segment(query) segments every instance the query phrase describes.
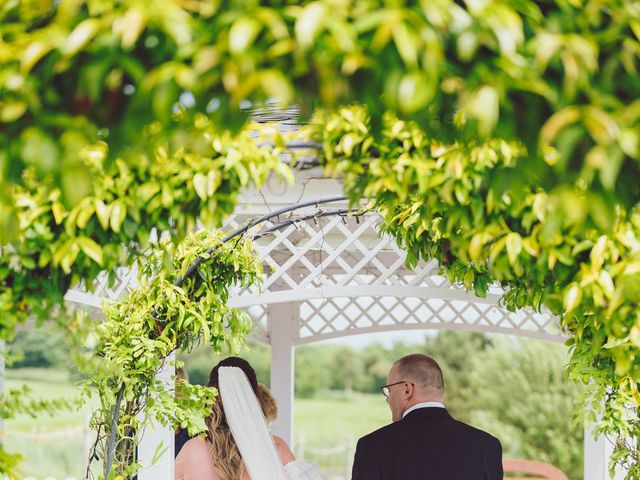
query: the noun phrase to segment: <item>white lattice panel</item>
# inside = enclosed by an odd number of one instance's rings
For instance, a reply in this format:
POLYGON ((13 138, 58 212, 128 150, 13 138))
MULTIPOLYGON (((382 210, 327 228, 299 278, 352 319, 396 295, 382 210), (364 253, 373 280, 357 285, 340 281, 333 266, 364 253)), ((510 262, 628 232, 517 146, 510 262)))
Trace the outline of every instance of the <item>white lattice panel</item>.
MULTIPOLYGON (((376 227, 380 220, 376 214, 370 214, 356 222, 354 218, 332 217, 292 224, 257 241, 256 246, 260 258, 265 266, 265 280, 261 290, 254 288, 237 293, 232 302, 239 306, 297 301, 300 305, 300 320, 296 343, 300 344, 325 339, 362 333, 408 329, 456 329, 521 335, 556 341, 565 341, 556 318, 547 313, 537 313, 527 309, 514 313, 502 309, 497 304, 502 292, 498 286, 492 286, 486 298, 480 299, 460 286, 453 286, 440 274, 436 262, 421 262, 412 272, 405 267, 405 254, 389 236, 378 237, 376 227)), ((230 225, 237 225, 238 218, 230 220, 230 225)))
POLYGON ((355 298, 337 297, 326 299, 314 299, 303 302, 300 307, 300 329, 297 344, 302 344, 314 341, 356 334, 399 330, 424 329, 446 329, 513 334, 538 338, 553 341, 563 341, 564 338, 558 328, 556 319, 548 314, 524 310, 514 314, 492 304, 435 298, 405 297, 377 297, 364 296, 355 298))
POLYGON ((109 272, 103 272, 99 274, 93 285, 93 288, 89 290, 82 284, 68 291, 64 298, 69 302, 82 306, 100 310, 103 302, 108 301, 115 301, 122 298, 127 295, 138 286, 136 267, 130 268, 117 268, 112 274, 110 279, 109 272))

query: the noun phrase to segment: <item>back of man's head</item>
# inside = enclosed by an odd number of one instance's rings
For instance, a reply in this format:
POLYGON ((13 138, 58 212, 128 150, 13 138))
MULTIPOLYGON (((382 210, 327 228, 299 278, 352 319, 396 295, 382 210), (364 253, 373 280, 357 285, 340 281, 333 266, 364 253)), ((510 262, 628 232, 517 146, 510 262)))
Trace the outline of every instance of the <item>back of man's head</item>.
POLYGON ((394 365, 404 380, 414 383, 417 393, 426 400, 435 401, 442 401, 444 394, 444 383, 442 371, 437 362, 431 357, 425 354, 416 353, 405 356, 396 361, 394 365))

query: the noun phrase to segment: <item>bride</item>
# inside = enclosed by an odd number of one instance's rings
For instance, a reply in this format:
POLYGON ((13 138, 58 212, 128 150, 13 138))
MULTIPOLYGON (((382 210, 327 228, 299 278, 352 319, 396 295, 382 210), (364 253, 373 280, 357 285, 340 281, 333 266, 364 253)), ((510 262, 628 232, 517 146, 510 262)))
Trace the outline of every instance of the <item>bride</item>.
POLYGON ((176 458, 175 480, 323 480, 316 466, 296 459, 284 440, 269 433, 263 413, 257 398, 258 392, 258 384, 255 372, 248 362, 238 357, 230 357, 221 361, 212 369, 208 385, 217 388, 220 395, 218 400, 212 407, 211 414, 206 420, 208 431, 206 437, 195 437, 187 441, 176 458))

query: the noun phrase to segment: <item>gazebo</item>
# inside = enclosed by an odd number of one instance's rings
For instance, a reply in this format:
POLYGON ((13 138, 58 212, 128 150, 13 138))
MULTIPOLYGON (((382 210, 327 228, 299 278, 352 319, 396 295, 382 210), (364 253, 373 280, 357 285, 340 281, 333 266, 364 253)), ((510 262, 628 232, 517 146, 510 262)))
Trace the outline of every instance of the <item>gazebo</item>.
MULTIPOLYGON (((500 307, 501 289, 494 285, 485 298, 478 298, 462 286, 450 284, 439 272, 436 261, 420 263, 411 271, 405 265, 405 253, 393 239, 378 232, 379 217, 375 212, 349 211, 340 180, 325 178, 320 168, 303 164, 296 172, 295 185, 288 186, 273 180, 260 190, 246 191, 232 216, 227 219, 224 230, 232 230, 257 217, 273 215, 252 229, 256 249, 264 267, 264 281, 261 286, 235 291, 230 301, 233 306, 246 309, 254 320, 251 339, 271 346, 271 388, 278 402, 280 415, 273 427, 274 433, 291 442, 293 429, 294 365, 295 347, 322 340, 366 333, 405 330, 460 330, 524 336, 552 342, 565 342, 557 318, 547 312, 538 313, 528 309, 512 313, 500 307)), ((104 301, 117 299, 136 286, 135 270, 120 269, 115 284, 109 289, 106 274, 100 277, 94 290, 72 289, 66 295, 66 300, 96 312, 104 301)), ((173 431, 159 426, 155 431, 146 433, 139 448, 140 459, 143 463, 152 457, 160 440, 169 448, 159 461, 140 472, 139 479, 173 479, 173 431)), ((608 458, 612 448, 604 438, 595 441, 590 432, 585 432, 584 480, 605 480, 608 476, 608 458)))

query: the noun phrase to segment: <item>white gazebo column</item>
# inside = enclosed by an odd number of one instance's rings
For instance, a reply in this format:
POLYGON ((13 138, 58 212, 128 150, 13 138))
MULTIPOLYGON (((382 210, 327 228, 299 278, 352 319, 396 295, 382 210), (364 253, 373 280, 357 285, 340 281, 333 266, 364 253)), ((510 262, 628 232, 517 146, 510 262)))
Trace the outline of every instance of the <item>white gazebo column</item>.
MULTIPOLYGON (((138 460, 141 466, 137 476, 138 480, 173 480, 175 475, 174 464, 174 452, 175 434, 172 427, 161 425, 153 420, 145 429, 138 445, 138 460)), ((175 373, 174 360, 175 362, 175 355, 173 352, 167 359, 163 368, 157 375, 158 379, 167 384, 172 384, 175 373)))
MULTIPOLYGON (((586 427, 584 437, 584 480, 610 480, 609 471, 609 464, 613 450, 613 444, 602 434, 598 439, 594 439, 592 428, 586 427)), ((618 470, 612 480, 624 480, 624 474, 618 470)))
POLYGON ((298 337, 299 319, 299 303, 289 303, 270 304, 267 311, 268 317, 269 333, 271 348, 271 390, 277 402, 278 410, 278 418, 273 422, 272 430, 274 434, 281 437, 291 446, 293 434, 294 371, 294 340, 298 337))

